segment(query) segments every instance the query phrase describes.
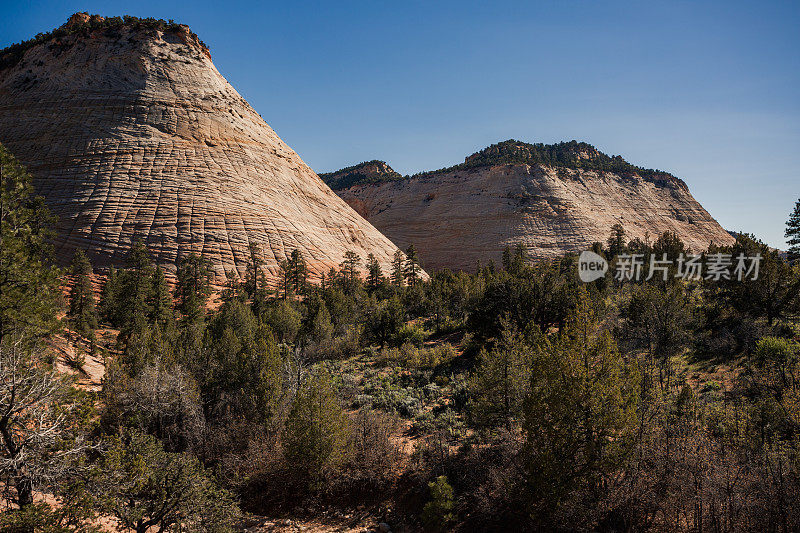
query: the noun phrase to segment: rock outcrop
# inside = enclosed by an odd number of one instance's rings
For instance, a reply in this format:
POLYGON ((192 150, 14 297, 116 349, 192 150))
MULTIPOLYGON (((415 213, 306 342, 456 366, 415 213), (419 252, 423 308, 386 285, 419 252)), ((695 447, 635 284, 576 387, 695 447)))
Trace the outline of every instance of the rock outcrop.
MULTIPOLYGON (((511 140, 491 146, 466 158, 464 163, 450 168, 403 178, 375 179, 340 188, 335 180, 329 181, 340 196, 402 249, 414 243, 426 270, 444 268, 473 270, 479 262, 500 261, 505 246, 525 245, 532 258, 549 258, 584 249, 595 241, 606 241, 614 224, 621 223, 628 237, 652 240, 665 231, 676 232, 693 251, 705 250, 710 243, 729 244, 734 240, 692 196, 684 182, 668 173, 633 166, 618 156, 609 157, 588 144, 573 142, 554 145, 533 145, 511 140)), ((342 171, 322 176, 341 178, 342 171)))
POLYGON ((0 52, 0 141, 31 171, 37 189, 59 221, 55 249, 58 258, 67 262, 76 248, 85 249, 96 268, 121 265, 133 240, 142 239, 160 264, 173 273, 178 259, 192 252, 202 253, 213 263, 219 283, 228 271, 244 272, 251 243, 259 246, 269 277, 278 275, 278 263, 296 248, 303 253, 313 277, 339 264, 349 249, 363 257, 372 252, 387 270, 396 247, 348 206, 287 146, 214 67, 207 47, 186 26, 147 19, 111 19, 77 13, 65 25, 49 34, 0 52))

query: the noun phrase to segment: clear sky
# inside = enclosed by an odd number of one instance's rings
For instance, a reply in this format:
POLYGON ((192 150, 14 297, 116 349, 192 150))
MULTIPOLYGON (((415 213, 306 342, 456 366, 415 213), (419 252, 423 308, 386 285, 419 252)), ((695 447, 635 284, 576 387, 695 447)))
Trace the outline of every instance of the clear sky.
POLYGON ((784 247, 784 223, 800 194, 800 1, 664 1, 543 0, 524 2, 307 2, 167 1, 72 1, 0 0, 0 48, 61 25, 72 12, 161 17, 188 24, 210 47, 216 67, 284 139, 313 168, 321 173, 369 159, 383 159, 403 174, 449 166, 489 144, 511 138, 532 142, 583 140, 638 165, 670 171, 686 181, 694 195, 726 229, 750 231, 774 246, 784 247))

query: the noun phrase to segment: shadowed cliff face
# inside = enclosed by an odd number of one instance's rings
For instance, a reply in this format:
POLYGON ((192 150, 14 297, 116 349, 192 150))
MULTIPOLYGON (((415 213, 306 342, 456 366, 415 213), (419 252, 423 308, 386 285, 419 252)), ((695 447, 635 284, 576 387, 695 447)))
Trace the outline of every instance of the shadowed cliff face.
POLYGON ((683 182, 664 173, 643 171, 646 178, 635 172, 614 172, 518 163, 473 166, 469 157, 465 164, 442 171, 376 184, 356 185, 336 192, 401 248, 414 242, 424 267, 430 270, 444 268, 474 270, 478 262, 500 261, 504 247, 525 244, 532 258, 547 258, 585 249, 596 241, 605 242, 614 223, 622 223, 629 238, 654 239, 665 231, 674 231, 695 251, 705 250, 710 243, 729 244, 734 240, 691 195, 683 182))
POLYGON ((51 39, 28 48, 19 62, 0 71, 0 141, 30 169, 39 193, 59 220, 55 248, 58 258, 66 262, 77 248, 85 249, 96 267, 121 265, 132 241, 141 238, 164 267, 173 273, 177 259, 191 252, 204 253, 212 262, 218 275, 231 270, 242 273, 249 258, 249 244, 256 243, 264 257, 268 276, 278 275, 278 262, 296 248, 303 252, 313 275, 339 265, 348 249, 363 257, 373 252, 386 270, 396 247, 331 191, 280 138, 216 70, 205 47, 183 26, 170 31, 124 25, 51 39))

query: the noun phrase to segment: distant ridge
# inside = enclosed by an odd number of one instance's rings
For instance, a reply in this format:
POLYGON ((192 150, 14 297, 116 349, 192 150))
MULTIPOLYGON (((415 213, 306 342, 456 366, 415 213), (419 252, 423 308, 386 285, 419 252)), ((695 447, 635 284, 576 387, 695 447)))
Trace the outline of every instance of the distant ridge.
POLYGON ((373 160, 319 176, 335 190, 343 189, 354 185, 366 183, 379 183, 414 177, 419 177, 455 171, 500 165, 515 165, 522 164, 551 166, 549 167, 613 172, 622 175, 637 175, 652 181, 668 181, 685 186, 682 181, 668 172, 637 166, 627 162, 620 155, 610 156, 601 152, 590 144, 573 140, 553 144, 531 143, 510 139, 489 146, 466 157, 464 162, 448 167, 436 170, 420 172, 411 176, 402 176, 381 160, 373 160), (368 172, 364 169, 376 164, 382 165, 389 170, 368 172))
POLYGON ((386 162, 378 160, 373 160, 364 162, 329 173, 320 173, 319 177, 334 190, 347 188, 354 185, 370 183, 379 183, 403 179, 403 176, 392 169, 386 162))
POLYGON ((694 251, 703 251, 711 244, 728 244, 734 240, 692 196, 683 181, 667 172, 645 168, 627 162, 620 156, 607 156, 588 143, 575 141, 546 144, 508 140, 497 143, 466 157, 464 162, 447 168, 401 177, 385 172, 374 172, 364 179, 357 166, 326 175, 333 189, 355 209, 402 249, 413 243, 418 251, 424 267, 435 270, 441 268, 472 270, 480 263, 500 262, 504 247, 524 244, 533 259, 551 258, 585 249, 594 242, 606 240, 613 224, 622 224, 629 239, 653 240, 666 231, 674 232, 694 251))

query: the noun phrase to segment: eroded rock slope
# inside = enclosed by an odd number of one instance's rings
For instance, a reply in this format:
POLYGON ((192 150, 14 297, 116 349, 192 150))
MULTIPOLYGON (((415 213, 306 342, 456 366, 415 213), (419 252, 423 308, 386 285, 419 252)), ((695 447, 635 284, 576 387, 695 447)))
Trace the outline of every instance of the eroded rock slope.
POLYGON ((363 216, 401 248, 413 243, 419 252, 423 267, 429 270, 444 268, 473 270, 479 262, 500 261, 504 247, 525 244, 532 258, 546 258, 584 249, 593 242, 606 240, 614 223, 622 224, 629 238, 654 239, 665 231, 675 232, 694 251, 704 251, 710 243, 727 244, 734 240, 692 196, 683 181, 667 173, 633 166, 618 156, 609 157, 587 144, 574 142, 551 145, 533 145, 512 140, 496 144, 466 158, 464 163, 450 168, 399 179, 389 167, 386 179, 376 178, 374 164, 369 174, 357 166, 321 176, 334 186, 352 181, 352 185, 337 190, 338 194, 363 216))
POLYGON ((76 248, 84 248, 97 268, 121 265, 132 241, 142 238, 159 262, 173 273, 178 259, 191 252, 202 253, 212 261, 219 280, 231 269, 241 274, 249 258, 249 244, 256 243, 265 259, 267 276, 276 277, 278 262, 296 248, 302 251, 313 275, 339 265, 348 249, 364 257, 373 252, 387 270, 396 247, 334 194, 218 72, 205 45, 185 26, 133 19, 122 22, 79 14, 47 38, 0 52, 0 141, 30 169, 37 189, 59 221, 55 250, 60 259, 67 262, 76 248))

